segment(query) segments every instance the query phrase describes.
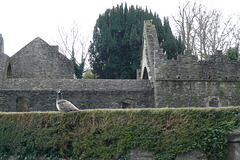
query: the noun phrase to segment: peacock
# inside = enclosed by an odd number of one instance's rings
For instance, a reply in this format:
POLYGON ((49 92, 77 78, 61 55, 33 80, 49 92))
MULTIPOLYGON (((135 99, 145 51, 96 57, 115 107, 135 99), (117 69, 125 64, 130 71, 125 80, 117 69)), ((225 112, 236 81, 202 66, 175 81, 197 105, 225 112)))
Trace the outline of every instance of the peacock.
POLYGON ((62 93, 59 89, 57 92, 56 106, 58 110, 64 112, 79 111, 79 109, 70 102, 67 100, 63 99, 62 93))

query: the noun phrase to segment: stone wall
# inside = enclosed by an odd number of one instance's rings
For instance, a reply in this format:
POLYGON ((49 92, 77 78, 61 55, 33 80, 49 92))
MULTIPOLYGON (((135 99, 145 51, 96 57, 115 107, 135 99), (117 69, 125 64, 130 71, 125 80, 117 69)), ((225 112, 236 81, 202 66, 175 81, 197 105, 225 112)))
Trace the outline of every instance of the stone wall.
POLYGON ((109 108, 148 108, 154 106, 153 97, 153 91, 150 84, 149 80, 76 80, 72 79, 58 80, 49 80, 27 79, 5 79, 3 86, 1 91, 0 89, 0 111, 9 111, 13 112, 18 111, 56 111, 55 103, 56 97, 56 90, 60 89, 62 90, 64 99, 66 99, 70 101, 79 108, 82 109, 109 108))
POLYGON ((6 62, 9 58, 6 54, 2 53, 1 55, 0 53, 0 86, 2 86, 2 82, 3 80, 6 76, 6 62))
MULTIPOLYGON (((153 88, 148 80, 77 80, 73 79, 73 73, 72 62, 64 56, 58 52, 58 46, 51 46, 40 38, 36 38, 11 57, 10 58, 1 52, 0 56, 0 111, 9 111, 13 112, 18 111, 56 111, 55 101, 56 99, 56 91, 60 89, 63 93, 64 98, 70 101, 80 109, 109 108, 137 108, 146 107, 146 108, 154 106, 153 97, 153 88)), ((4 41, 0 38, 0 44, 4 41)))
POLYGON ((198 61, 198 57, 190 53, 183 55, 179 55, 176 60, 174 59, 167 59, 167 55, 160 48, 157 40, 155 27, 150 20, 144 22, 143 43, 143 50, 141 64, 141 74, 140 79, 148 79, 153 83, 155 103, 155 107, 198 107, 221 106, 233 106, 240 105, 237 95, 239 94, 240 76, 240 60, 229 60, 227 56, 219 52, 211 56, 208 61, 198 61))
POLYGON ((0 36, 0 54, 3 54, 4 52, 4 41, 1 33, 0 36))
POLYGON ((155 74, 154 89, 155 103, 156 107, 210 107, 231 106, 235 106, 240 105, 240 101, 238 97, 240 90, 240 83, 239 79, 240 75, 239 71, 240 67, 240 61, 232 60, 228 60, 227 56, 223 55, 212 55, 208 61, 198 61, 197 57, 193 55, 180 55, 177 60, 168 60, 166 56, 161 52, 155 53, 155 74))
POLYGON ((5 74, 5 72, 6 62, 9 57, 5 54, 4 53, 4 41, 1 33, 0 35, 0 86, 1 86, 3 78, 4 78, 5 74))
POLYGON ((145 22, 144 20, 143 37, 143 51, 141 57, 141 73, 140 77, 141 79, 145 79, 154 80, 154 75, 155 77, 154 70, 154 53, 159 50, 160 50, 159 44, 156 31, 155 25, 153 25, 151 20, 146 20, 145 22))
POLYGON ((73 78, 73 71, 72 62, 63 55, 62 54, 58 52, 58 47, 56 46, 51 46, 44 41, 40 38, 37 38, 24 47, 10 58, 9 62, 8 62, 10 67, 11 65, 11 70, 12 78, 73 78))
POLYGON ((203 81, 185 80, 159 80, 161 81, 156 81, 155 86, 155 104, 157 108, 166 107, 210 107, 233 106, 239 106, 240 104, 239 93, 240 95, 240 82, 229 82, 207 81, 201 80, 203 81))
POLYGON ((194 55, 179 55, 177 60, 171 59, 172 60, 167 59, 166 55, 160 52, 159 52, 155 54, 155 68, 156 80, 167 80, 165 79, 172 80, 178 79, 185 80, 214 80, 221 79, 225 81, 235 81, 239 79, 240 77, 240 71, 239 73, 240 65, 240 61, 234 60, 229 60, 227 56, 225 55, 212 55, 208 61, 198 61, 198 58, 194 55))

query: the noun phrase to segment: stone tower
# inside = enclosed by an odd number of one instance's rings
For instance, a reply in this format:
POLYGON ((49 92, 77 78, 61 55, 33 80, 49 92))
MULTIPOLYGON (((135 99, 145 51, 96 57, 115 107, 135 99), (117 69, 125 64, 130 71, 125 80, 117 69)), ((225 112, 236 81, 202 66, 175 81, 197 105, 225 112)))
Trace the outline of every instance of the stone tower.
POLYGON ((1 33, 0 36, 0 54, 3 54, 4 52, 4 41, 1 33))

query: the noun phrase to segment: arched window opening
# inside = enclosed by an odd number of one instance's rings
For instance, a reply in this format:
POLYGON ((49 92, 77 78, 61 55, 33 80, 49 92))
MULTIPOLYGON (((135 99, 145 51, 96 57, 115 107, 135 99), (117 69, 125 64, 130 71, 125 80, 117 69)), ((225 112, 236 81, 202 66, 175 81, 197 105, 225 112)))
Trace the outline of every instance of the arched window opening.
POLYGON ((217 98, 212 98, 210 102, 209 103, 209 107, 219 107, 219 102, 217 98))
POLYGON ((13 78, 11 65, 9 62, 7 69, 7 78, 13 78))
POLYGON ((19 112, 28 112, 29 111, 30 101, 28 98, 24 97, 18 97, 16 101, 16 111, 19 112))
POLYGON ((148 74, 146 67, 144 68, 143 79, 149 79, 148 74))
POLYGON ((126 99, 123 101, 122 102, 121 108, 125 109, 128 108, 134 108, 132 107, 136 106, 136 102, 134 100, 130 99, 126 99))
POLYGON ((130 108, 131 104, 124 102, 122 102, 122 107, 123 109, 130 108))

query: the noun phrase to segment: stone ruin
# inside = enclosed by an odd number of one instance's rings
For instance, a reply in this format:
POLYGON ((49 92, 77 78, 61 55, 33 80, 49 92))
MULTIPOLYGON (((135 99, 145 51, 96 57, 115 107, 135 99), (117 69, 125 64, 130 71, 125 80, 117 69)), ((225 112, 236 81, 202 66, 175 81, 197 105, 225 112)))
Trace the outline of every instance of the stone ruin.
POLYGON ((229 60, 227 56, 217 53, 211 56, 208 61, 199 61, 197 56, 187 53, 183 55, 179 55, 176 60, 174 59, 169 60, 159 45, 155 27, 150 19, 144 22, 143 37, 143 49, 141 55, 141 67, 137 72, 137 80, 131 80, 90 79, 73 79, 73 73, 72 62, 58 51, 58 46, 51 46, 40 38, 36 38, 11 57, 7 56, 4 52, 4 44, 2 36, 0 34, 0 111, 55 111, 56 90, 61 89, 64 97, 81 109, 110 108, 140 108, 185 107, 211 107, 234 106, 240 105, 240 100, 238 97, 240 90, 240 60, 229 60))
MULTIPOLYGON (((57 89, 61 89, 64 97, 81 109, 112 108, 144 108, 183 107, 211 107, 234 106, 240 106, 239 94, 240 90, 240 60, 229 60, 227 56, 218 52, 210 57, 209 61, 198 61, 197 57, 188 53, 184 55, 179 55, 176 60, 174 59, 169 60, 159 45, 155 27, 150 19, 144 22, 143 43, 143 50, 141 56, 141 67, 137 72, 137 80, 131 80, 90 79, 73 79, 73 73, 72 62, 60 53, 57 46, 51 46, 40 38, 36 38, 11 57, 4 53, 4 43, 2 35, 0 33, 0 111, 15 112, 38 111, 56 111, 55 102, 57 89)), ((224 159, 238 159, 239 155, 239 129, 228 136, 229 152, 224 159)), ((178 156, 176 159, 206 159, 202 151, 196 150, 178 156)), ((130 158, 143 157, 150 159, 154 159, 154 155, 150 152, 140 152, 136 149, 131 151, 130 158)))
POLYGON ((149 79, 154 91, 154 103, 156 108, 167 107, 211 107, 234 106, 240 106, 240 100, 238 97, 240 90, 240 60, 231 60, 220 52, 218 52, 210 57, 208 61, 199 61, 197 56, 187 52, 183 55, 178 55, 177 59, 167 59, 167 55, 163 53, 163 51, 159 45, 155 27, 150 20, 144 22, 143 43, 143 50, 142 55, 141 68, 138 73, 138 79, 149 79))
POLYGON ((40 38, 36 38, 11 57, 4 54, 4 45, 2 35, 0 35, 0 111, 14 112, 39 111, 56 111, 55 101, 56 99, 56 92, 58 89, 62 90, 64 98, 70 101, 80 109, 111 108, 120 108, 153 107, 153 90, 148 80, 117 80, 95 79, 96 80, 88 79, 73 79, 73 72, 72 61, 68 59, 59 52, 57 46, 52 46, 50 45, 40 38))

